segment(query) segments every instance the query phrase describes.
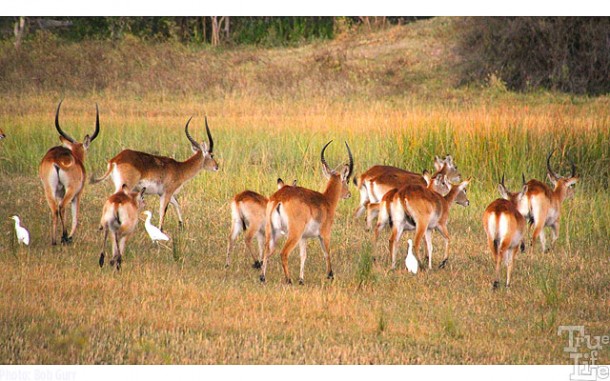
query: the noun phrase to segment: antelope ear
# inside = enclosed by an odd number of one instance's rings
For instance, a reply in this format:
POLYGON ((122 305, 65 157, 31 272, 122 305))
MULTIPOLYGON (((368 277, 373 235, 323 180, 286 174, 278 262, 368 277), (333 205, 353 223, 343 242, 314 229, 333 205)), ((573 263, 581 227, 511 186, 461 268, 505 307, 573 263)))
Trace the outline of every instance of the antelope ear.
POLYGON ((498 184, 498 190, 500 194, 503 199, 508 200, 509 198, 509 197, 508 193, 506 189, 502 184, 498 184))
POLYGON ((127 188, 127 184, 123 184, 121 188, 122 192, 127 194, 129 191, 128 186, 127 188))
POLYGON ((332 171, 327 165, 323 164, 322 166, 322 170, 325 177, 325 178, 329 179, 332 173, 332 171))
POLYGON ((526 194, 528 190, 528 185, 524 185, 520 193, 519 194, 519 199, 522 199, 526 194))
POLYGON ((469 178, 463 181, 459 184, 459 189, 462 190, 466 188, 469 184, 471 180, 471 178, 469 178))
POLYGON ((426 182, 427 185, 429 185, 431 180, 431 174, 426 170, 424 170, 422 174, 423 177, 426 182))
POLYGON ((277 185, 278 189, 280 189, 285 186, 285 184, 281 178, 278 178, 277 181, 277 185))
POLYGON ((208 144, 205 142, 204 142, 197 148, 203 151, 204 153, 208 153, 208 144))
POLYGON ((556 187, 557 181, 550 173, 547 173, 547 177, 554 187, 555 185, 556 187))
POLYGON ((87 150, 92 140, 90 136, 87 134, 84 139, 83 142, 83 147, 87 150))
POLYGON ((349 176, 350 169, 349 166, 346 165, 345 164, 341 170, 341 176, 342 180, 346 181, 348 176, 349 176))
POLYGON ((60 135, 59 138, 63 146, 69 149, 71 149, 73 147, 73 143, 71 142, 67 139, 60 135))
POLYGON ((566 184, 568 187, 578 182, 579 181, 579 177, 577 176, 569 178, 566 182, 566 184))
POLYGON ((434 161, 434 166, 436 171, 440 171, 442 169, 443 165, 444 164, 442 159, 437 156, 435 156, 434 161))

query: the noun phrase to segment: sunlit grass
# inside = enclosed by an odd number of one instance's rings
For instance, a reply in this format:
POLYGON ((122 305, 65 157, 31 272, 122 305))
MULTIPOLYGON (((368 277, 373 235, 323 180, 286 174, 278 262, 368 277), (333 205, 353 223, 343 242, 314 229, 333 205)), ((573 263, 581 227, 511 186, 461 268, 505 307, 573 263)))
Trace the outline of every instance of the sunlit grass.
MULTIPOLYGON (((464 107, 443 103, 428 104, 404 98, 382 101, 357 100, 341 101, 230 97, 220 100, 175 97, 171 99, 144 98, 139 100, 104 95, 66 98, 59 118, 65 131, 79 139, 93 130, 95 102, 100 104, 101 133, 88 152, 86 167, 89 174, 103 174, 106 161, 125 147, 185 159, 192 153, 183 129, 187 118, 194 115, 191 132, 196 139, 204 139, 203 116, 208 116, 221 169, 218 173, 202 172, 185 185, 179 196, 185 218, 185 230, 180 234, 174 210, 170 208, 165 228, 174 240, 167 249, 150 243, 141 223, 128 245, 121 273, 96 265, 102 238, 97 229, 103 202, 112 191, 110 182, 86 186, 75 244, 69 247, 50 247, 50 216, 37 175, 38 160, 58 141, 52 122, 58 97, 40 96, 1 101, 0 123, 8 138, 0 142, 1 209, 5 218, 0 239, 0 294, 0 356, 4 363, 539 363, 569 363, 564 339, 556 334, 558 325, 585 325, 592 333, 605 334, 608 326, 610 206, 608 190, 609 140, 607 102, 602 98, 578 105, 567 102, 528 102, 510 97, 493 103, 478 101, 464 107), (272 258, 265 286, 260 285, 240 240, 230 269, 223 269, 230 220, 228 203, 232 195, 247 188, 269 195, 275 190, 277 176, 320 191, 325 185, 318 158, 322 145, 332 138, 335 142, 327 151, 328 162, 335 166, 348 160, 342 142, 347 140, 354 153, 357 174, 374 164, 385 163, 415 170, 431 169, 434 155, 452 154, 462 174, 475 178, 469 188, 470 208, 453 207, 449 227, 452 235, 449 268, 412 275, 401 269, 390 273, 386 232, 374 246, 362 222, 350 217, 359 199, 353 187, 351 199, 340 202, 330 246, 336 280, 326 281, 322 255, 317 242, 310 243, 304 286, 285 286, 278 257, 272 258), (564 203, 560 238, 552 253, 517 256, 511 289, 491 292, 492 266, 479 219, 485 206, 497 197, 496 182, 505 172, 509 188, 516 189, 521 185, 521 173, 544 180, 546 154, 557 147, 552 166, 560 173, 569 172, 569 158, 574 159, 580 178, 574 198, 564 203), (11 216, 18 213, 33 237, 30 248, 15 247, 11 216)), ((147 196, 146 203, 158 222, 158 197, 147 196)), ((435 235, 434 264, 439 262, 442 244, 435 235)), ((298 252, 290 257, 291 272, 298 272, 298 252)), ((608 362, 608 348, 599 355, 608 362)), ((403 241, 399 258, 406 254, 403 241)))

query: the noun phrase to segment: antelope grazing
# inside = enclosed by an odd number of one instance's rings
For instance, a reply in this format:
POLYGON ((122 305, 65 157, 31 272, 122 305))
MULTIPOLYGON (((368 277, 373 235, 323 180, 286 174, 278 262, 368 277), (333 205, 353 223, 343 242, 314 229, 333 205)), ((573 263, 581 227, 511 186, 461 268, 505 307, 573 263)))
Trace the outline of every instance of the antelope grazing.
POLYGON ((60 128, 58 118, 62 101, 60 101, 57 108, 55 119, 55 126, 63 145, 50 148, 43 158, 39 166, 39 177, 42 182, 46 199, 52 213, 52 222, 51 239, 52 245, 56 245, 56 235, 58 218, 61 223, 62 233, 61 244, 71 243, 78 223, 78 214, 82 192, 85 184, 86 174, 84 163, 86 150, 99 134, 99 111, 96 103, 96 114, 95 129, 92 135, 86 135, 82 143, 77 142, 60 128), (71 205, 72 225, 69 235, 67 234, 65 216, 65 207, 71 205))
MULTIPOLYGON (((360 202, 354 213, 354 217, 357 218, 362 215, 369 203, 379 203, 385 194, 392 189, 396 189, 408 184, 418 184, 426 186, 426 182, 422 174, 407 171, 396 167, 376 165, 372 167, 359 176, 354 182, 360 194, 360 202)), ((449 155, 442 159, 435 155, 434 167, 436 171, 440 171, 444 167, 446 167, 446 176, 452 181, 459 181, 460 176, 451 156, 449 155)))
POLYGON ((333 278, 330 255, 330 236, 336 208, 340 199, 345 199, 351 196, 348 187, 348 182, 353 170, 353 158, 347 142, 346 146, 349 159, 349 163, 338 170, 331 169, 326 162, 324 155, 325 150, 332 141, 329 141, 323 148, 321 152, 321 160, 323 172, 328 181, 323 193, 300 187, 284 187, 273 194, 269 199, 266 209, 265 250, 260 278, 261 282, 265 282, 266 269, 269 258, 274 254, 277 235, 287 232, 287 239, 281 251, 281 260, 286 282, 290 284, 291 280, 288 269, 288 256, 298 243, 300 250, 300 270, 299 283, 304 284, 304 268, 306 257, 306 239, 311 238, 318 238, 326 261, 326 270, 328 280, 333 278))
MULTIPOLYGON (((245 232, 244 235, 246 250, 254 259, 253 268, 260 268, 262 264, 264 239, 265 239, 266 209, 268 198, 258 193, 248 190, 246 190, 234 196, 230 203, 231 209, 231 220, 232 218, 231 230, 228 242, 225 267, 230 267, 230 254, 233 250, 234 244, 238 236, 241 232, 245 232), (251 247, 252 239, 256 237, 259 249, 259 256, 256 257, 251 247)), ((286 186, 281 178, 278 178, 277 182, 278 190, 286 186)), ((292 186, 296 186, 297 182, 295 179, 292 186)))
POLYGON ((499 286, 500 267, 502 260, 507 267, 507 272, 506 287, 509 287, 514 260, 519 247, 523 252, 525 248, 523 243, 526 222, 525 219, 519 210, 519 206, 526 198, 526 193, 528 190, 528 185, 524 185, 521 192, 510 192, 504 187, 504 175, 498 188, 503 198, 494 200, 486 209, 482 217, 483 226, 487 236, 488 246, 491 252, 493 260, 495 264, 495 277, 493 283, 494 290, 499 286))
POLYGON ((214 144, 207 121, 207 116, 205 120, 206 133, 209 143, 209 147, 205 142, 199 143, 193 139, 189 133, 189 126, 192 116, 186 123, 185 132, 194 153, 187 161, 180 162, 168 157, 154 155, 132 150, 124 150, 108 161, 107 171, 99 178, 90 180, 93 184, 105 180, 109 175, 115 186, 115 192, 119 191, 125 183, 130 190, 146 189, 146 194, 156 194, 160 196, 159 221, 159 229, 162 229, 166 211, 170 203, 175 207, 181 228, 183 223, 181 210, 175 196, 186 182, 192 178, 202 170, 218 171, 218 165, 213 156, 213 148, 214 144))
POLYGON ((547 174, 549 179, 553 185, 554 189, 540 181, 533 179, 527 182, 527 191, 526 195, 529 208, 529 213, 525 215, 534 225, 534 229, 531 241, 532 251, 536 240, 539 237, 543 252, 547 251, 545 235, 543 229, 547 226, 551 227, 552 238, 551 247, 558 238, 561 207, 563 201, 575 195, 573 187, 580 178, 576 175, 576 168, 574 162, 570 160, 571 164, 571 173, 569 177, 563 177, 554 172, 550 164, 550 160, 555 150, 554 150, 547 156, 547 174))
POLYGON ((120 270, 126 241, 134 231, 137 225, 139 211, 144 207, 143 196, 146 190, 144 187, 140 192, 130 192, 128 185, 123 185, 121 189, 109 197, 104 205, 100 222, 100 230, 104 230, 104 236, 102 248, 99 260, 100 268, 104 263, 106 243, 109 231, 113 241, 113 256, 110 262, 111 267, 116 264, 116 269, 120 270))
POLYGON ((428 268, 432 269, 432 244, 431 235, 433 230, 437 230, 443 237, 445 241, 445 253, 439 268, 444 268, 449 258, 448 248, 449 244, 449 236, 447 225, 450 207, 454 202, 464 206, 469 206, 469 201, 466 195, 466 186, 470 183, 470 178, 456 185, 452 185, 445 197, 421 185, 407 185, 398 190, 391 201, 390 209, 392 224, 392 231, 389 241, 393 270, 396 265, 396 246, 404 230, 415 230, 414 251, 419 261, 419 247, 422 236, 424 236, 428 253, 428 268))

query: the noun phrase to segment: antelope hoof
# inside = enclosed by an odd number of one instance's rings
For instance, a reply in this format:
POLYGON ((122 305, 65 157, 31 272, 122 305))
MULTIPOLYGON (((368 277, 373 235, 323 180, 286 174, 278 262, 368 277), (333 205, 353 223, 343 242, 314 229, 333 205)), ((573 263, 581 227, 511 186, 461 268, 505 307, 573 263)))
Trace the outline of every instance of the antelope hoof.
POLYGON ((524 253, 525 251, 525 243, 523 242, 521 242, 520 247, 521 252, 524 253))
POLYGON ((260 275, 259 279, 261 283, 265 283, 266 282, 265 275, 260 275))
POLYGON ((327 278, 327 279, 332 280, 334 279, 334 274, 332 270, 328 273, 327 278))
POLYGON ((446 265, 448 261, 448 258, 446 258, 440 263, 439 268, 440 269, 445 268, 446 265))
POLYGON ((73 241, 72 237, 68 237, 67 234, 63 234, 61 239, 61 243, 64 244, 71 244, 73 241))
POLYGON ((493 284, 493 288, 494 290, 498 288, 499 286, 499 281, 494 281, 493 284))
POLYGON ((292 280, 289 278, 286 279, 286 284, 291 285, 292 285, 292 280))
POLYGON ((301 278, 299 280, 299 285, 304 285, 304 280, 305 279, 301 278))
POLYGON ((262 262, 258 260, 254 261, 254 262, 252 266, 252 268, 256 269, 260 269, 262 266, 262 262))
POLYGON ((105 255, 103 251, 100 255, 99 260, 99 264, 100 268, 103 267, 104 263, 104 261, 105 255))

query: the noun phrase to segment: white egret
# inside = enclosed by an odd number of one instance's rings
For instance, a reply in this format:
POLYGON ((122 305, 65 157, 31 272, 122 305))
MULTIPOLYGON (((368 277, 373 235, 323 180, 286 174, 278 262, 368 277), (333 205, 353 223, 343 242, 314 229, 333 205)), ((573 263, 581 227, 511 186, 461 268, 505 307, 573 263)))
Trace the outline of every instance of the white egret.
POLYGON ((20 225, 20 221, 19 217, 15 215, 15 216, 10 217, 15 221, 15 230, 18 240, 19 243, 22 244, 29 245, 30 238, 29 237, 29 232, 25 228, 20 225))
POLYGON ((145 228, 149 236, 153 242, 162 241, 168 241, 169 237, 165 234, 158 228, 151 223, 152 213, 149 211, 145 211, 142 213, 146 215, 145 228))
POLYGON ((408 239, 408 253, 405 262, 407 270, 415 275, 418 271, 418 261, 416 257, 414 256, 413 251, 413 243, 411 239, 408 239))

